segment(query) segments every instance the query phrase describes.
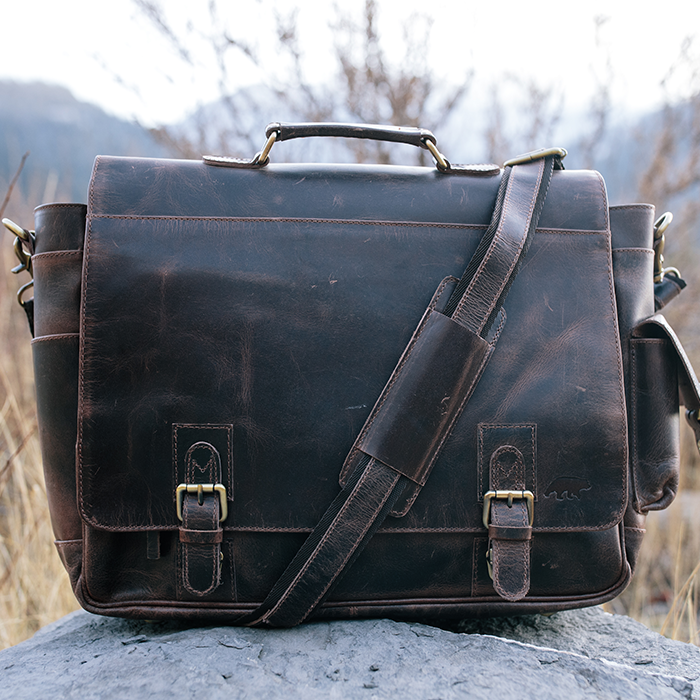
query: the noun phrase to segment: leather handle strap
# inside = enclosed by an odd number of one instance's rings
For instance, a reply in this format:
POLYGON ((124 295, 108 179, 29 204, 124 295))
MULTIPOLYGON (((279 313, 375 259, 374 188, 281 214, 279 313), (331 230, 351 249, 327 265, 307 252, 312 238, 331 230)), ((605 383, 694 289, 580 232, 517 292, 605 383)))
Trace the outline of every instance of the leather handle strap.
MULTIPOLYGON (((349 479, 262 605, 256 610, 240 618, 236 623, 252 626, 287 627, 302 623, 327 596, 341 575, 355 559, 390 512, 406 486, 420 487, 428 477, 429 469, 421 471, 418 485, 410 476, 416 477, 415 470, 398 470, 367 454, 354 450, 357 461, 349 479)), ((486 338, 492 318, 499 313, 538 220, 554 168, 554 158, 548 157, 542 160, 506 168, 499 191, 492 221, 465 274, 455 293, 461 288, 453 308, 452 319, 476 335, 486 338), (460 302, 464 294, 479 307, 478 319, 460 302)), ((490 351, 481 362, 470 362, 470 356, 462 359, 473 375, 463 384, 468 387, 462 400, 451 404, 451 420, 438 422, 440 429, 448 433, 476 385, 490 356, 490 351)), ((432 467, 445 439, 446 434, 432 441, 427 459, 432 467)), ((395 372, 399 371, 411 349, 410 343, 395 372)), ((382 396, 396 386, 393 375, 382 396)), ((367 421, 377 420, 377 407, 367 421)), ((380 396, 379 409, 387 403, 380 396)), ((387 435, 390 441, 392 431, 388 430, 387 435)))
POLYGON ((287 123, 273 122, 266 127, 266 136, 276 133, 276 140, 281 141, 309 137, 338 137, 377 140, 409 144, 418 147, 427 148, 425 141, 429 140, 437 144, 437 138, 428 130, 415 127, 401 127, 382 125, 375 125, 344 123, 287 123))

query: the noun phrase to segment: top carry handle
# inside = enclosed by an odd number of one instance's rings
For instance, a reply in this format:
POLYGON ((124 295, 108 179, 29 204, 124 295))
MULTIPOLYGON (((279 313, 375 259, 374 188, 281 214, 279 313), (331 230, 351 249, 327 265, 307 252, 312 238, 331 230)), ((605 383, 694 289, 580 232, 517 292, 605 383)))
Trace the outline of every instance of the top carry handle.
MULTIPOLYGON (((452 165, 437 148, 437 139, 431 131, 422 128, 340 123, 285 123, 273 122, 266 127, 266 141, 262 149, 251 159, 240 159, 223 156, 206 155, 202 157, 206 164, 225 167, 254 168, 264 167, 270 162, 269 155, 275 142, 310 137, 337 137, 374 140, 408 144, 428 150, 434 158, 438 171, 445 173, 493 175, 498 173, 499 167, 493 164, 465 165, 452 165)), ((564 149, 556 148, 546 152, 533 152, 536 157, 551 155, 556 158, 557 167, 561 167, 561 159, 567 154, 564 149)), ((523 158, 531 158, 530 153, 523 158)), ((514 165, 515 161, 506 164, 514 165)))

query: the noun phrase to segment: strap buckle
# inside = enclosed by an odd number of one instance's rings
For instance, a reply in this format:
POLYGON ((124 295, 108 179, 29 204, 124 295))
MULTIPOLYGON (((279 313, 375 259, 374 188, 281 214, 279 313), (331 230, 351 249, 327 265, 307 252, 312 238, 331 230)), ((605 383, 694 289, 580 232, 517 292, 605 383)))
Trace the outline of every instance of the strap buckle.
POLYGON ((532 527, 534 520, 534 495, 531 491, 525 490, 514 491, 510 490, 497 490, 495 491, 490 491, 484 494, 483 519, 484 527, 488 528, 489 526, 491 503, 494 499, 507 501, 508 507, 512 507, 513 499, 525 500, 528 514, 529 526, 532 527))
POLYGON ((226 487, 222 484, 183 484, 177 485, 176 492, 176 504, 177 516, 180 521, 183 521, 182 508, 185 493, 198 493, 198 501, 201 506, 204 494, 209 494, 216 493, 219 495, 221 512, 219 522, 225 521, 228 514, 226 487))
MULTIPOLYGON (((532 527, 534 520, 534 495, 531 491, 523 490, 519 491, 505 490, 497 490, 495 491, 490 491, 484 494, 483 521, 484 527, 489 528, 489 523, 491 506, 492 500, 506 500, 508 507, 512 507, 513 499, 525 500, 528 514, 529 527, 532 527)), ((489 545, 486 555, 488 574, 493 581, 493 547, 489 545)))

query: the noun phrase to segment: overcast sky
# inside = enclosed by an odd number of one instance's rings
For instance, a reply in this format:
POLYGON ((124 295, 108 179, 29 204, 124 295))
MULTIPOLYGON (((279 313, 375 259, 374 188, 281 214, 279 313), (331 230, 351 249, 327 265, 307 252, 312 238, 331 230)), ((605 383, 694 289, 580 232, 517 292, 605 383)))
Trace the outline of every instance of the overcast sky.
MULTIPOLYGON (((613 69, 613 93, 618 105, 636 111, 660 103, 660 81, 678 55, 684 38, 700 35, 700 3, 687 0, 670 0, 646 5, 632 0, 589 0, 585 2, 504 0, 498 2, 379 0, 383 30, 397 57, 401 56, 400 22, 417 9, 434 17, 430 58, 438 74, 450 82, 471 68, 482 86, 508 71, 565 89, 569 103, 587 100, 598 80, 605 79, 608 56, 613 69), (605 17, 596 49, 595 16, 605 17)), ((3 2, 3 28, 0 79, 38 80, 66 85, 81 99, 97 103, 110 112, 151 124, 176 120, 217 94, 216 72, 205 49, 195 42, 196 70, 186 68, 130 0, 17 0, 3 2)), ((330 78, 332 43, 328 23, 333 17, 334 2, 311 0, 296 3, 281 0, 283 10, 298 4, 302 43, 309 55, 308 67, 315 80, 330 78)), ((271 18, 264 2, 225 0, 222 20, 234 35, 248 37, 263 51, 271 49, 271 18)), ((161 1, 168 13, 180 28, 206 14, 207 0, 161 1)), ((249 65, 239 64, 235 88, 261 80, 249 65)), ((350 11, 363 7, 363 0, 342 0, 342 8, 350 11)), ((684 73, 672 88, 682 94, 689 80, 684 73)), ((273 66, 273 54, 266 59, 273 66)))

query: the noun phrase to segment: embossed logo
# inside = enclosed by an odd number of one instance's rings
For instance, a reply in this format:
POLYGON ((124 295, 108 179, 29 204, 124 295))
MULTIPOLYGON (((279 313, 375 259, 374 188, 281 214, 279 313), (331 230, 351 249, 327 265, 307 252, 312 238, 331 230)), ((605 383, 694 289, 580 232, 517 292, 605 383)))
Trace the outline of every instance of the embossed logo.
POLYGON ((581 493, 592 489, 590 482, 584 479, 576 477, 567 477, 559 477, 552 482, 545 490, 544 496, 549 499, 552 495, 559 501, 566 500, 581 499, 581 493))

